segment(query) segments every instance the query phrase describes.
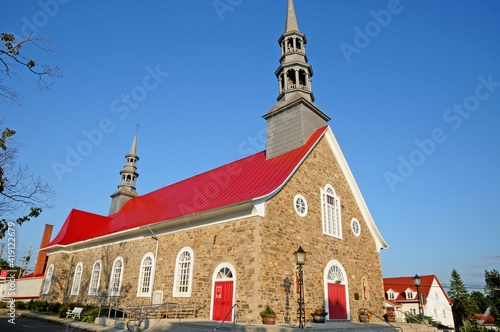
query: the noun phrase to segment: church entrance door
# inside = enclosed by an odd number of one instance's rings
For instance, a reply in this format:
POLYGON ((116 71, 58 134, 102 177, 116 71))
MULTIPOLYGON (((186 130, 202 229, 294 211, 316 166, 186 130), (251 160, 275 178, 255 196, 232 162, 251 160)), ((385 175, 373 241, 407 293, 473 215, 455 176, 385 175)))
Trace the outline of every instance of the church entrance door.
POLYGON ((211 307, 212 315, 212 320, 221 321, 226 317, 226 321, 232 321, 233 319, 234 312, 228 315, 233 305, 234 299, 234 288, 236 277, 235 279, 234 268, 229 263, 222 263, 214 272, 213 279, 212 309, 211 307))
POLYGON ((335 284, 329 283, 328 285, 329 319, 347 319, 346 296, 345 285, 335 284))
MULTIPOLYGON (((215 291, 214 296, 213 320, 222 321, 229 312, 233 305, 232 301, 233 297, 233 281, 227 281, 223 282, 215 282, 214 291, 215 291)), ((226 321, 232 321, 232 315, 229 315, 226 321)))
POLYGON ((328 313, 328 320, 345 320, 349 319, 349 301, 347 296, 348 292, 348 285, 345 271, 341 264, 337 260, 332 260, 327 265, 325 272, 325 308, 328 313))

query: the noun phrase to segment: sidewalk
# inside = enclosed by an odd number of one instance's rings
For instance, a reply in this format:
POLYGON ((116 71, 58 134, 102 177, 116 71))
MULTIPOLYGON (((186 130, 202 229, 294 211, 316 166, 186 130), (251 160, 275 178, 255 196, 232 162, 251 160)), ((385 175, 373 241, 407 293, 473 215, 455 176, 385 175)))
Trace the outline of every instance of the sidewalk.
POLYGON ((15 313, 21 317, 49 322, 56 324, 62 325, 73 328, 79 329, 83 331, 90 331, 113 332, 123 332, 124 330, 98 325, 91 323, 83 322, 71 319, 62 318, 46 315, 33 313, 26 311, 19 310, 15 313))

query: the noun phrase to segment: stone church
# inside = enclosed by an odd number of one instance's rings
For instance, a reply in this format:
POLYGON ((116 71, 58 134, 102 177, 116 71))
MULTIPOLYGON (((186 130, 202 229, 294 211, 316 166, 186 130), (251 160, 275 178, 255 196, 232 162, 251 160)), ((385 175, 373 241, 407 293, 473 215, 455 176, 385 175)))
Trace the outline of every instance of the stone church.
POLYGON ((307 261, 303 267, 306 318, 317 308, 325 307, 329 320, 357 320, 358 308, 367 308, 380 315, 385 307, 380 250, 389 248, 377 228, 331 129, 326 123, 331 119, 316 106, 311 84, 313 71, 306 55, 307 38, 299 29, 292 0, 288 1, 285 33, 278 39, 281 51, 280 65, 276 72, 279 88, 277 102, 263 117, 267 122, 266 150, 141 196, 136 193, 138 158, 137 132, 123 168, 117 192, 113 193, 109 216, 103 216, 73 209, 58 234, 44 249, 49 255, 40 300, 97 304, 103 301, 117 302, 123 305, 161 303, 194 304, 199 318, 210 320, 222 320, 234 304, 238 304, 238 322, 261 322, 259 312, 269 304, 283 323, 288 316, 294 321, 298 306, 298 277, 294 253, 301 247, 307 252, 307 261), (285 279, 292 284, 287 293, 285 279))

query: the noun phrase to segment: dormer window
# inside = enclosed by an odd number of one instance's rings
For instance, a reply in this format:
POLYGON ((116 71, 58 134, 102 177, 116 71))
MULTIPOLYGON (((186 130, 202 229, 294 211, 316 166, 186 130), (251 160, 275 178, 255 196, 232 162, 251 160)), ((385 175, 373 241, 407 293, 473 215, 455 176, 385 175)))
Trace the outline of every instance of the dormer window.
POLYGON ((408 299, 414 299, 415 297, 415 293, 412 289, 408 288, 405 292, 407 300, 408 299))
POLYGON ((395 292, 391 289, 387 292, 387 296, 389 300, 395 300, 397 297, 399 293, 395 292))

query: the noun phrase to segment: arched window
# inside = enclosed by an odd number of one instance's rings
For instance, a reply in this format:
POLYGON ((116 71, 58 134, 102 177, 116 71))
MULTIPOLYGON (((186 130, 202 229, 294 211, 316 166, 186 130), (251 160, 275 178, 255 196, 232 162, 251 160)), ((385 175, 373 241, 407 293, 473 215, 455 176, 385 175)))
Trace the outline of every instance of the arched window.
POLYGON ((139 279, 138 290, 137 296, 142 296, 147 297, 151 296, 152 287, 152 283, 154 271, 154 257, 152 253, 147 253, 143 258, 141 264, 139 279))
POLYGON ((173 296, 178 297, 189 297, 191 293, 192 270, 193 260, 193 252, 191 248, 185 246, 179 253, 176 260, 176 265, 173 296))
POLYGON ((340 198, 336 194, 334 188, 330 185, 326 185, 324 189, 321 189, 322 212, 323 226, 323 233, 337 238, 342 239, 341 216, 341 211, 340 198))
POLYGON ((94 264, 93 266, 90 283, 89 291, 89 295, 97 295, 98 293, 100 280, 101 270, 101 261, 97 260, 94 264))
POLYGON ((111 276, 110 281, 110 288, 109 295, 112 296, 119 296, 120 294, 121 288, 121 284, 123 273, 123 258, 121 257, 117 257, 114 262, 113 264, 111 276))
POLYGON ((54 269, 54 265, 50 265, 47 271, 46 277, 44 283, 42 294, 48 294, 48 291, 49 293, 52 278, 54 269))
POLYGON ((72 287, 71 291, 71 295, 78 295, 80 287, 81 279, 82 275, 83 265, 82 263, 79 263, 76 268, 75 270, 72 287))

